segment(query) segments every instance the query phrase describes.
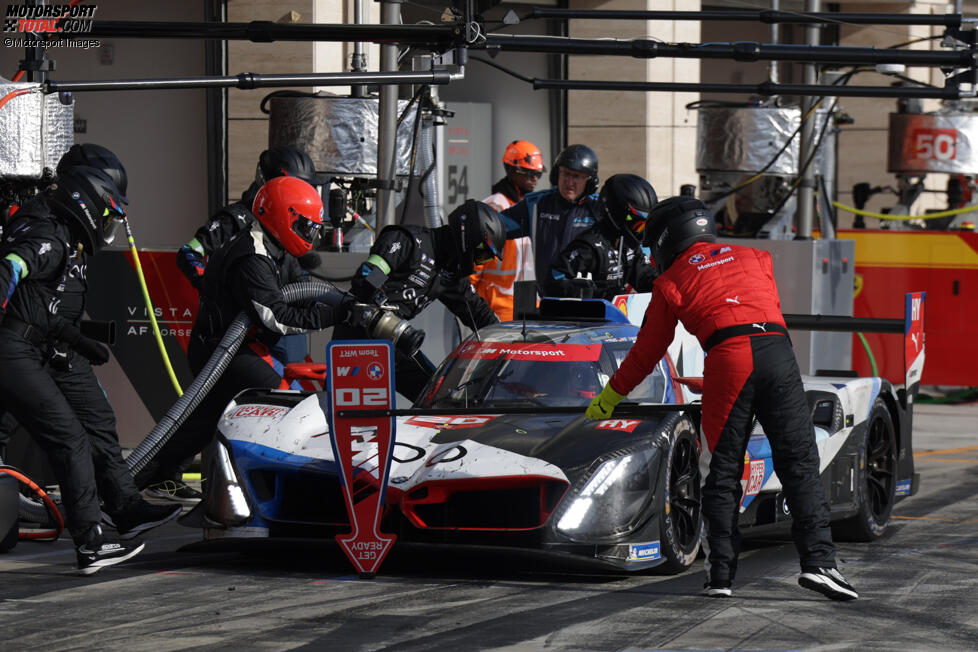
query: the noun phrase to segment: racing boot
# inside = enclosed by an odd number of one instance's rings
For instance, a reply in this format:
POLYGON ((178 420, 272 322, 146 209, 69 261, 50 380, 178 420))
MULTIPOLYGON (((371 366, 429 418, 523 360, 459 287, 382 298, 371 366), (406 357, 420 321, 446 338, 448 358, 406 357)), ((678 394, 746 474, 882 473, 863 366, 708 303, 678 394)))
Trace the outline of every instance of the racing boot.
POLYGON ((802 569, 802 573, 797 580, 802 587, 821 593, 832 600, 845 601, 858 599, 858 594, 841 573, 835 567, 808 567, 802 569))
POLYGON ((706 583, 701 594, 708 597, 732 597, 732 583, 728 580, 711 580, 706 583))
POLYGON ((107 539, 103 536, 101 526, 95 524, 85 533, 80 542, 76 542, 77 572, 82 575, 91 575, 105 567, 119 563, 129 559, 141 552, 145 544, 133 542, 120 542, 107 539))
POLYGON ((121 540, 129 540, 149 530, 164 524, 179 517, 182 511, 182 505, 158 505, 150 503, 140 498, 122 511, 115 514, 108 519, 103 511, 103 521, 115 527, 121 540))

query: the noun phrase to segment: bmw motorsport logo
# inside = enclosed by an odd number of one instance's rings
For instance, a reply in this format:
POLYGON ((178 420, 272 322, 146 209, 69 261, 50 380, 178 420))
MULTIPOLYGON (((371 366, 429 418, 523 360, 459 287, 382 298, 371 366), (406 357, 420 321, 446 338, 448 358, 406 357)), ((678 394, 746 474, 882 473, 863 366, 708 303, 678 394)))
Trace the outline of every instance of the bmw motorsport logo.
POLYGON ((367 375, 369 379, 374 380, 378 380, 382 378, 384 374, 383 367, 378 363, 374 362, 367 366, 367 375))
POLYGON ((689 264, 696 265, 701 263, 706 259, 705 255, 701 254, 695 254, 688 259, 689 264))

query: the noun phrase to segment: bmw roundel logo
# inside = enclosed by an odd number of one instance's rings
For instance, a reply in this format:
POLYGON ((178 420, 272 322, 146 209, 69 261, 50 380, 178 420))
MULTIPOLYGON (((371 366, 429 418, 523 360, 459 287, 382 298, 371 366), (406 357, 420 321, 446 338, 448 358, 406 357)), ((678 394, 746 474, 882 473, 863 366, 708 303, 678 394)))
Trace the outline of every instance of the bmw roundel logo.
POLYGON ((695 254, 689 258, 688 263, 694 265, 702 263, 706 259, 705 255, 701 254, 695 254))
POLYGON ((370 364, 367 368, 367 374, 369 379, 374 380, 378 380, 384 377, 384 371, 382 366, 378 363, 375 362, 370 364))

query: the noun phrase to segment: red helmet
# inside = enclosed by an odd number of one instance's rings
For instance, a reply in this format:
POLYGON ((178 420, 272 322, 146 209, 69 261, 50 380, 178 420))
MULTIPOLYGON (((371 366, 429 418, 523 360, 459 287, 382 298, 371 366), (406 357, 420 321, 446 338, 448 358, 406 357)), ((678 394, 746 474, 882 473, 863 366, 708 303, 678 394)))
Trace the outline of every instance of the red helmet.
POLYGON ((323 204, 319 192, 307 182, 292 176, 279 176, 268 181, 258 190, 251 210, 266 230, 292 255, 299 257, 309 252, 312 248, 315 237, 323 222, 323 204))
POLYGON ((542 173, 545 169, 541 152, 535 145, 527 141, 518 140, 510 143, 506 149, 502 161, 506 165, 542 173))

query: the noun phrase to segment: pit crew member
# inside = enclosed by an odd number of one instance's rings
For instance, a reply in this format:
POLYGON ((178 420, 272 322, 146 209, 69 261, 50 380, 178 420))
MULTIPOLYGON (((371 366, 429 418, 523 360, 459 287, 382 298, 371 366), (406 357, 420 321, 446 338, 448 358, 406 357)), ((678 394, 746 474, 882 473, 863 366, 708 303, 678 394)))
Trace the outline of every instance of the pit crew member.
MULTIPOLYGON (((513 320, 514 284, 519 281, 535 281, 532 244, 528 236, 506 240, 501 259, 476 266, 470 280, 477 293, 485 299, 501 321, 513 320)), ((507 147, 502 160, 506 175, 492 186, 493 195, 481 200, 499 212, 512 206, 533 190, 545 170, 541 152, 534 144, 523 140, 514 140, 507 147)))
MULTIPOLYGON (((361 301, 395 310, 398 317, 405 320, 413 318, 435 300, 439 300, 469 328, 477 329, 499 322, 498 318, 483 298, 476 293, 468 279, 475 265, 500 257, 506 233, 500 215, 486 204, 470 199, 451 212, 447 224, 433 229, 414 225, 387 226, 378 235, 368 257, 351 283, 351 291, 361 301)), ((420 352, 410 357, 395 347, 396 391, 413 401, 435 371, 434 365, 420 352)), ((334 329, 333 339, 370 339, 364 328, 340 325, 334 329)))
POLYGON ((792 533, 801 561, 800 585, 836 600, 853 600, 859 596, 837 569, 829 522, 829 509, 819 477, 819 458, 808 404, 781 310, 770 253, 738 245, 717 243, 714 217, 698 199, 675 196, 658 204, 649 215, 644 239, 661 274, 654 282, 651 301, 636 343, 609 382, 586 410, 588 419, 608 419, 617 404, 652 370, 667 350, 678 320, 699 340, 706 354, 704 378, 702 431, 707 445, 700 466, 708 469, 703 480, 703 504, 707 582, 703 594, 715 597, 731 596, 741 539, 737 524, 742 489, 741 482, 745 452, 755 415, 770 440, 775 471, 780 479, 793 517, 792 533))
POLYGON ((611 177, 605 182, 599 195, 598 205, 601 217, 596 224, 573 240, 557 259, 550 272, 547 295, 559 297, 590 296, 607 299, 630 291, 647 292, 651 290, 656 271, 641 248, 642 236, 648 213, 657 201, 656 193, 650 184, 640 176, 632 174, 619 174, 611 177))

